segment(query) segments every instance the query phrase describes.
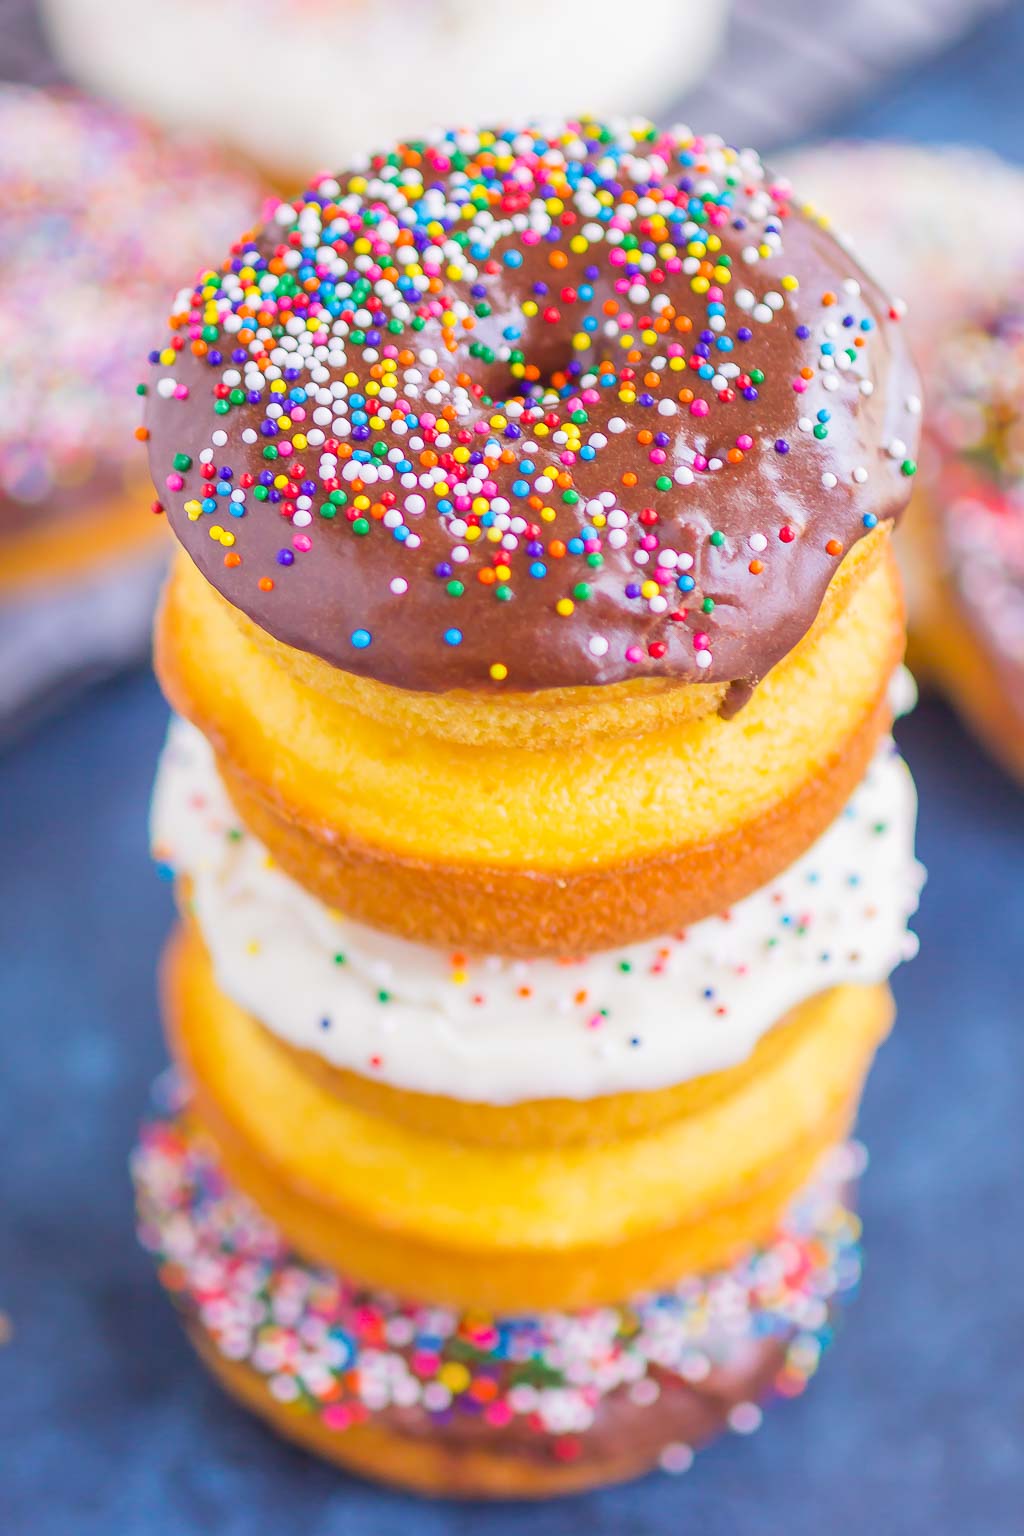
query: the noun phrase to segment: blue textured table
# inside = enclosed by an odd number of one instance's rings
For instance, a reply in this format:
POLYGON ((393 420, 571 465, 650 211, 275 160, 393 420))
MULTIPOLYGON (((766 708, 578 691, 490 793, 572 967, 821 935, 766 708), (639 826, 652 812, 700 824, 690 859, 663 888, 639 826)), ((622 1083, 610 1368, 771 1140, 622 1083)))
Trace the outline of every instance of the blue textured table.
MULTIPOLYGON (((502 1536, 527 1527, 538 1536, 571 1532, 717 1536, 1016 1536, 1024 1523, 1024 1308, 1021 1304, 1020 1170, 1024 1164, 1024 1038, 1020 972, 1024 911, 1024 798, 993 769, 940 705, 927 702, 900 732, 923 796, 919 847, 932 872, 918 924, 924 955, 896 978, 902 1018, 870 1081, 861 1127, 874 1159, 862 1193, 870 1258, 865 1283, 835 1350, 805 1398, 773 1410, 754 1439, 720 1441, 679 1482, 657 1475, 635 1486, 529 1511, 429 1506, 346 1479, 276 1441, 216 1390, 192 1355, 134 1237, 126 1159, 151 1080, 164 1061, 154 1001, 154 960, 171 917, 168 889, 150 872, 145 843, 146 797, 166 714, 151 679, 136 675, 102 687, 0 759, 0 971, 3 1065, 0 1081, 0 1299, 12 1336, 0 1353, 0 1531, 5 1536, 242 1536, 302 1530, 304 1536, 502 1536)), ((985 28, 955 59, 940 61, 833 130, 981 139, 1023 157, 1019 75, 1024 58, 1024 10, 985 28)))

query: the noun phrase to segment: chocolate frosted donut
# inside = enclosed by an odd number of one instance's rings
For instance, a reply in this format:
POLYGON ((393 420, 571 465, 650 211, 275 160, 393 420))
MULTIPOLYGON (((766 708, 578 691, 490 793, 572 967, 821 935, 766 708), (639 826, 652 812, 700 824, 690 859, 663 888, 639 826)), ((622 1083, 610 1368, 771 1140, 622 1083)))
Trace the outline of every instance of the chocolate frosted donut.
POLYGON ((841 557, 865 531, 900 514, 911 490, 920 402, 896 310, 827 232, 795 208, 751 152, 651 125, 580 123, 557 128, 449 134, 400 146, 349 175, 322 178, 177 300, 169 344, 154 354, 148 418, 152 471, 176 534, 214 587, 274 637, 348 672, 413 690, 558 688, 644 677, 753 685, 807 632, 841 557))
POLYGON ((202 1355, 231 1390, 288 1436, 369 1476, 438 1495, 525 1497, 559 1493, 634 1476, 660 1463, 668 1471, 685 1471, 696 1448, 727 1426, 745 1434, 760 1424, 759 1400, 802 1393, 833 1333, 838 1308, 860 1280, 859 1222, 847 1202, 863 1156, 855 1145, 834 1148, 768 1239, 740 1254, 732 1268, 693 1277, 622 1306, 508 1316, 421 1305, 357 1286, 341 1274, 308 1264, 230 1183, 210 1149, 174 1116, 147 1124, 133 1160, 141 1242, 151 1251, 202 1355))

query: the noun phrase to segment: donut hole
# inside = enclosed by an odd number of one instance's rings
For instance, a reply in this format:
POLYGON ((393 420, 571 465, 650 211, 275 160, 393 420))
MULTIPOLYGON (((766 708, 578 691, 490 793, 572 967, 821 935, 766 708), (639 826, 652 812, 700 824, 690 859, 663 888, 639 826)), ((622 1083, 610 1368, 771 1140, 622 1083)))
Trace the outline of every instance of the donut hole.
POLYGON ((587 254, 568 253, 541 240, 530 246, 518 234, 499 241, 472 283, 453 283, 447 293, 451 314, 463 316, 454 327, 447 325, 444 346, 457 362, 456 374, 473 395, 488 405, 516 404, 537 405, 549 394, 561 395, 566 387, 605 360, 604 332, 608 306, 619 306, 611 280, 597 268, 587 254))

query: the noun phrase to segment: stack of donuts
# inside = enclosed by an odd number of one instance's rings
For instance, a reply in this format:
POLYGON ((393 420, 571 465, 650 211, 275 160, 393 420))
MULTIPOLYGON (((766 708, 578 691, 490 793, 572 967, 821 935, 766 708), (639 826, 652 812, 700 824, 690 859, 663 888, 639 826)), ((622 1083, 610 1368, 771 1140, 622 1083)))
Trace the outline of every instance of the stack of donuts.
POLYGON ((176 712, 153 800, 153 850, 174 883, 182 919, 164 962, 164 1011, 180 1084, 145 1130, 134 1162, 142 1233, 201 1353, 230 1389, 291 1438, 365 1474, 433 1494, 536 1497, 685 1465, 720 1428, 753 1429, 765 1396, 797 1394, 811 1376, 860 1265, 850 1131, 867 1069, 893 1018, 887 976, 912 950, 914 787, 888 736, 904 641, 901 593, 888 538, 913 485, 920 405, 898 310, 753 155, 680 129, 582 120, 548 127, 439 134, 315 182, 178 296, 165 342, 151 354, 146 419, 154 485, 181 546, 156 628, 157 672, 176 712))

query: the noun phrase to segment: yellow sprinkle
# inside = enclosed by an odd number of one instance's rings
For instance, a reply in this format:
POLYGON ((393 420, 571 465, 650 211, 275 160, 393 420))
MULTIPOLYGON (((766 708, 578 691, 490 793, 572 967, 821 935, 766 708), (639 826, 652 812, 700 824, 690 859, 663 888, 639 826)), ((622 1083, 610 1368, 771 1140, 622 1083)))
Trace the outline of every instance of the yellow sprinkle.
POLYGON ((563 598, 556 603, 556 612, 561 616, 565 617, 569 616, 573 613, 575 605, 571 599, 563 598))
POLYGON ((503 681, 508 675, 508 667, 501 663, 495 663, 490 666, 489 671, 490 677, 496 681, 503 681))

